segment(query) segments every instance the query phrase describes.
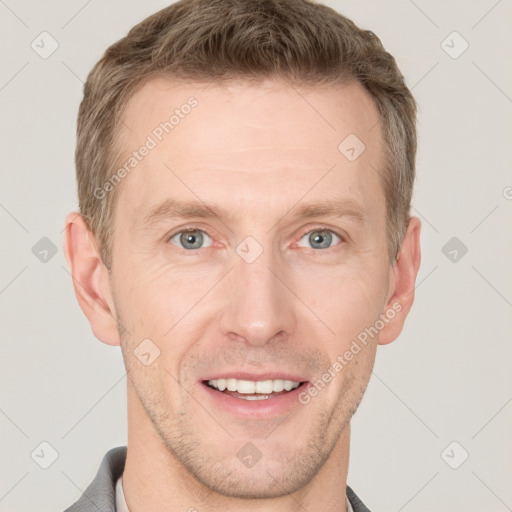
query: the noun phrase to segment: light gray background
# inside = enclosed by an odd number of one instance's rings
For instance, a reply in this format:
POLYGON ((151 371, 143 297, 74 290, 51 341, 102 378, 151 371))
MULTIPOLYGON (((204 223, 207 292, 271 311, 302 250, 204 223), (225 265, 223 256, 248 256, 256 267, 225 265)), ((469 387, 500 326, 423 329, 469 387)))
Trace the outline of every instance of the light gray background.
MULTIPOLYGON (((423 259, 419 274, 416 301, 400 339, 378 350, 374 374, 362 403, 353 420, 349 483, 372 511, 512 511, 511 426, 512 422, 511 345, 512 275, 511 269, 512 155, 512 57, 512 0, 450 1, 327 1, 362 27, 373 30, 396 58, 419 104, 419 133, 418 176, 413 211, 423 219, 422 238, 423 259), (440 45, 455 30, 469 43, 469 48, 455 60, 440 45), (453 263, 441 250, 454 235, 468 248, 468 252, 453 263), (457 470, 449 467, 460 459, 464 449, 470 456, 457 470), (442 452, 453 440, 459 443, 442 458, 442 452)), ((2 184, 0 194, 2 245, 0 285, 2 351, 0 408, 1 446, 0 510, 14 512, 61 510, 70 505, 90 483, 106 450, 126 443, 126 379, 119 347, 108 347, 94 337, 76 301, 62 248, 64 216, 77 207, 73 158, 76 115, 87 73, 109 45, 124 35, 133 24, 168 4, 164 0, 140 1, 58 0, 39 2, 0 0, 0 26, 3 39, 0 83, 2 184), (60 44, 50 58, 42 59, 29 45, 45 30, 60 44), (30 455, 45 440, 58 452, 58 459, 45 471, 30 455), (57 253, 44 264, 32 253, 32 247, 44 236, 57 245, 57 253)), ((444 44, 460 50, 462 42, 451 37, 444 44)))

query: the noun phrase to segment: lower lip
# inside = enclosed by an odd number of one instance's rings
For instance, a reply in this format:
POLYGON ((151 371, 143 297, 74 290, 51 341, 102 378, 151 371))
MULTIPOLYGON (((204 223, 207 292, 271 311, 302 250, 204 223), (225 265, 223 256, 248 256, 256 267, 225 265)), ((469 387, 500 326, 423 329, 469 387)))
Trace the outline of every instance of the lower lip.
POLYGON ((212 389, 203 382, 200 382, 200 388, 205 392, 207 399, 212 401, 217 409, 218 408, 240 417, 255 418, 269 418, 282 416, 289 413, 295 407, 300 405, 298 398, 299 394, 306 389, 308 383, 304 383, 295 389, 283 394, 274 396, 270 395, 268 399, 252 400, 246 400, 234 397, 228 394, 212 389))

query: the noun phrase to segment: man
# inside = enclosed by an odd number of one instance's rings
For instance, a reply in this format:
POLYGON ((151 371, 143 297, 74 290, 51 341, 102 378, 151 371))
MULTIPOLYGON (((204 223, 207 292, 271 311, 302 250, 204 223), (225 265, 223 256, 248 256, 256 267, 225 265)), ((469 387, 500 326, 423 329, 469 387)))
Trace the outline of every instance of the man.
POLYGON ((80 212, 71 212, 66 219, 65 255, 72 272, 76 297, 96 337, 109 345, 120 345, 127 372, 128 444, 108 451, 94 481, 69 511, 253 510, 368 511, 347 483, 351 421, 369 381, 377 347, 397 339, 413 301, 415 281, 420 262, 420 220, 409 215, 415 170, 415 103, 394 61, 375 36, 329 8, 304 0, 182 0, 144 20, 107 51, 88 77, 78 119, 76 161, 80 212))

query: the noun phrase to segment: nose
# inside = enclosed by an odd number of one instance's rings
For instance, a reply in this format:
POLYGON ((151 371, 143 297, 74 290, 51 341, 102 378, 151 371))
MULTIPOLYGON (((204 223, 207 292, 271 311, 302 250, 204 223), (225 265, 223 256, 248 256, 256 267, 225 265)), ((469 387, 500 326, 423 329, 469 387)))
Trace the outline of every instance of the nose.
POLYGON ((241 338, 250 345, 259 346, 265 345, 268 341, 279 336, 285 338, 294 333, 296 322, 294 296, 286 286, 286 277, 269 254, 263 252, 256 261, 249 263, 240 258, 236 261, 233 270, 229 273, 226 292, 229 296, 222 313, 220 326, 223 335, 233 339, 241 338))

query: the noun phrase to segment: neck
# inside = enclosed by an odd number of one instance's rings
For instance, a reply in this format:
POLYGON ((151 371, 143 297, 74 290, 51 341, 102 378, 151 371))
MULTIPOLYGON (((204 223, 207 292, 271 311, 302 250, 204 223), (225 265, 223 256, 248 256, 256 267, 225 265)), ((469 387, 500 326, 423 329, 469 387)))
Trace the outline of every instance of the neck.
POLYGON ((162 440, 141 405, 130 383, 128 383, 128 445, 126 462, 122 478, 125 498, 130 512, 141 512, 149 510, 153 512, 162 512, 172 510, 201 510, 230 512, 235 510, 284 512, 301 510, 339 512, 346 512, 346 484, 348 469, 350 438, 350 423, 343 431, 334 449, 320 470, 308 484, 291 494, 269 499, 241 499, 219 494, 205 486, 190 473, 167 447, 162 440))

